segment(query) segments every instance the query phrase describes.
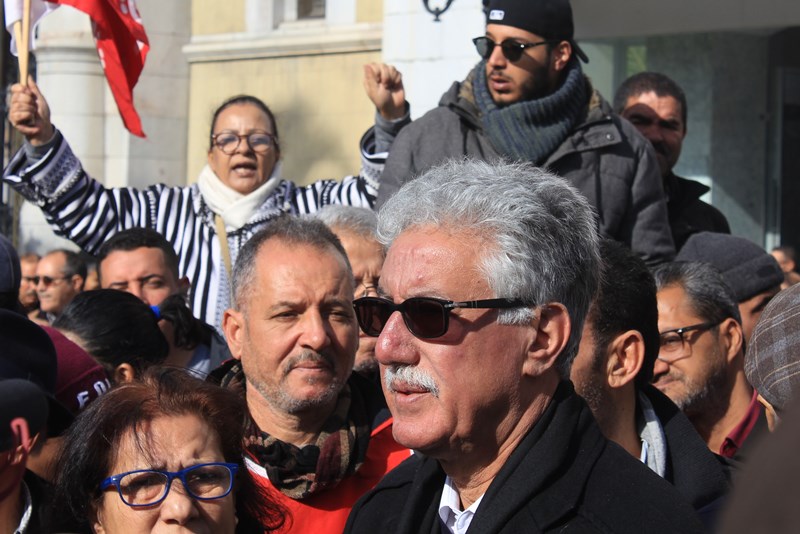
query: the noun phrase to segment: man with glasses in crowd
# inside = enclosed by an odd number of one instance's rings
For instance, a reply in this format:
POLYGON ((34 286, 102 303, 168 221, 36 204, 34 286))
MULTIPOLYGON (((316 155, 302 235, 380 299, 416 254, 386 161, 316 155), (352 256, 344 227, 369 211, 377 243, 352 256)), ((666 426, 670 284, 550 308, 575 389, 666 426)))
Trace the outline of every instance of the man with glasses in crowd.
MULTIPOLYGON (((317 212, 316 216, 328 225, 340 240, 346 252, 353 271, 355 286, 354 298, 377 295, 377 288, 383 263, 385 258, 385 249, 377 237, 377 218, 374 211, 365 208, 331 205, 317 212)), ((374 355, 375 338, 366 334, 359 328, 359 342, 353 370, 371 379, 379 380, 378 365, 374 355)))
POLYGON ((39 304, 36 289, 36 283, 34 283, 37 265, 40 259, 39 255, 35 253, 29 253, 20 257, 20 264, 21 278, 19 300, 26 314, 34 314, 38 313, 39 304))
POLYGON ((719 271, 709 264, 698 262, 675 262, 661 267, 654 273, 658 291, 658 319, 661 348, 654 367, 653 377, 655 386, 670 398, 685 414, 713 452, 728 458, 743 459, 746 450, 768 427, 766 416, 753 388, 748 382, 744 370, 744 337, 739 310, 735 298, 719 271))
POLYGON ((466 156, 491 161, 501 158, 532 163, 549 169, 570 181, 595 206, 602 235, 624 242, 650 265, 672 259, 674 251, 658 164, 651 145, 627 122, 619 118, 583 73, 579 59, 587 62, 587 57, 574 40, 572 13, 569 0, 491 0, 488 4, 486 34, 473 40, 481 60, 463 82, 455 82, 441 100, 438 107, 402 130, 393 144, 381 179, 378 206, 382 205, 402 184, 444 160, 466 156))
POLYGON ((660 345, 656 288, 653 277, 642 260, 620 244, 611 240, 602 240, 600 247, 601 258, 600 283, 584 324, 579 350, 571 369, 570 378, 579 394, 585 399, 605 436, 618 444, 660 476, 674 485, 684 499, 696 509, 706 525, 712 526, 729 485, 722 465, 700 437, 687 417, 667 398, 650 384, 660 345))
POLYGON ((578 347, 583 321, 597 285, 599 262, 595 219, 587 200, 560 178, 526 164, 498 164, 470 161, 445 163, 406 185, 379 211, 379 236, 388 249, 376 297, 365 297, 354 301, 360 327, 377 338, 376 357, 380 364, 386 398, 393 415, 393 434, 399 443, 420 452, 393 471, 354 507, 345 532, 417 533, 422 532, 695 532, 703 530, 694 512, 667 483, 603 436, 588 408, 567 380, 578 347))
POLYGON ((35 280, 41 314, 35 320, 43 324, 51 324, 75 296, 83 290, 87 272, 86 264, 77 253, 69 250, 59 249, 50 252, 41 258, 37 264, 35 280))

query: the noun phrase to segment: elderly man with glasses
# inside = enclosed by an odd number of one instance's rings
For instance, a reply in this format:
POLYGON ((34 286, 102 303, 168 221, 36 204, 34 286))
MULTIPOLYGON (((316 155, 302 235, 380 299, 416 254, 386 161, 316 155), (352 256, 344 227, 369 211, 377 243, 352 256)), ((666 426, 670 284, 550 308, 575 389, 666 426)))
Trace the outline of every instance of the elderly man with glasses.
MULTIPOLYGON (((500 158, 533 163, 566 178, 586 196, 597 211, 601 234, 627 244, 650 265, 672 259, 674 251, 659 167, 652 147, 632 125, 618 116, 582 72, 580 60, 586 62, 587 58, 574 39, 572 10, 568 0, 490 0, 488 4, 485 34, 472 40, 481 59, 464 81, 454 83, 441 99, 439 106, 401 131, 392 146, 381 180, 378 202, 379 207, 404 183, 437 164, 450 158, 473 157, 492 162, 500 158)), ((378 119, 375 128, 391 137, 386 121, 378 119)))
POLYGON ((768 429, 766 414, 757 399, 757 393, 747 380, 744 370, 744 338, 739 309, 732 292, 717 269, 707 263, 693 262, 675 262, 661 267, 654 273, 657 286, 660 340, 660 351, 654 367, 653 378, 655 386, 669 397, 685 414, 711 450, 724 457, 741 460, 752 443, 768 429))
MULTIPOLYGON (((346 252, 353 271, 355 286, 355 297, 375 296, 385 255, 385 249, 377 238, 377 218, 372 210, 357 207, 330 205, 317 212, 316 216, 328 225, 340 240, 346 252)), ((359 343, 355 359, 354 371, 358 372, 370 379, 379 380, 377 363, 374 356, 375 339, 359 329, 359 343)))
POLYGON ((420 452, 387 475, 352 511, 345 532, 417 533, 422 532, 695 532, 703 530, 693 510, 681 499, 675 489, 602 435, 589 409, 566 380, 577 349, 586 312, 596 288, 599 264, 597 227, 588 201, 560 178, 524 164, 490 164, 483 162, 453 162, 434 168, 402 188, 380 211, 378 234, 388 249, 376 297, 362 297, 354 302, 361 330, 378 337, 376 351, 397 442, 420 452))

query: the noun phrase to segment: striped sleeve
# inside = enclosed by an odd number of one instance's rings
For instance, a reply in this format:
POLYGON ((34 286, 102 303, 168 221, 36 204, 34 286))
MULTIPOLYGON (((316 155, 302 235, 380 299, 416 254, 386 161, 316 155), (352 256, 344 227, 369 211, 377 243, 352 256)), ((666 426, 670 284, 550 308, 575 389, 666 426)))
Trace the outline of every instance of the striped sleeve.
POLYGON ((102 243, 119 230, 137 226, 158 229, 159 217, 163 217, 162 222, 168 222, 180 212, 168 205, 175 195, 180 196, 180 188, 168 188, 163 185, 155 185, 141 191, 130 188, 107 189, 87 174, 65 140, 59 136, 58 142, 39 160, 30 162, 22 149, 16 154, 4 172, 3 179, 23 195, 27 199, 40 207, 56 233, 71 240, 89 253, 95 253, 102 243))

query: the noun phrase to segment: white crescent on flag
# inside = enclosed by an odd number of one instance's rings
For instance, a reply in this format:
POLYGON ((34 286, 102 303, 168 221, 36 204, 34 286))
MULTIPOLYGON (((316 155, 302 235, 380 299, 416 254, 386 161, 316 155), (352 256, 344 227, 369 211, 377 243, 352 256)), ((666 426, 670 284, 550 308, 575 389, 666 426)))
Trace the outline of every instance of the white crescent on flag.
MULTIPOLYGON (((10 48, 12 53, 17 57, 17 45, 13 30, 14 22, 22 20, 23 6, 23 0, 4 0, 4 5, 5 21, 6 27, 11 36, 11 43, 10 48)), ((31 25, 29 50, 34 50, 34 43, 35 29, 41 18, 58 7, 58 4, 53 3, 40 0, 31 0, 31 25)))

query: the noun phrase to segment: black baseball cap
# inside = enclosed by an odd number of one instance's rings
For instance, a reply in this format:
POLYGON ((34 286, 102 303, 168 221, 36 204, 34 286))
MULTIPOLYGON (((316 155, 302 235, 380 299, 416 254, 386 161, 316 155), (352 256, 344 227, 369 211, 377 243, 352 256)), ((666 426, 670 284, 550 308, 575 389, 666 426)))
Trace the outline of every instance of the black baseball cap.
POLYGON ((570 42, 575 55, 587 64, 589 59, 574 40, 574 28, 572 10, 569 0, 490 0, 487 9, 487 24, 497 24, 515 27, 540 36, 549 41, 566 41, 570 42))
POLYGON ((43 392, 49 401, 49 412, 47 429, 49 436, 58 436, 71 424, 74 418, 67 408, 58 401, 55 396, 57 377, 57 357, 54 345, 47 333, 40 327, 25 317, 9 310, 0 309, 0 380, 21 379, 35 383, 43 392))
POLYGON ((15 433, 12 429, 12 423, 19 418, 25 419, 31 436, 39 432, 46 424, 49 412, 48 401, 44 392, 35 383, 22 379, 0 380, 0 451, 7 451, 18 445, 15 433))

